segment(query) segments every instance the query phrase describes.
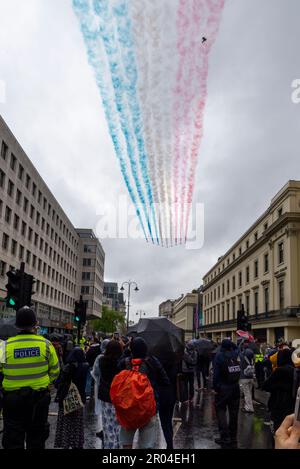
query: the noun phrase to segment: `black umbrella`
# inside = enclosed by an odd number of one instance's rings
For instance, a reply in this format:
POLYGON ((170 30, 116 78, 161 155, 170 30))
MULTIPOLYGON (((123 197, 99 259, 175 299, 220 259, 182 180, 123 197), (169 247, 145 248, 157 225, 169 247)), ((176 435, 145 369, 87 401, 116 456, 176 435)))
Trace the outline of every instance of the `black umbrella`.
POLYGON ((17 333, 18 332, 16 327, 15 326, 15 318, 13 319, 5 320, 1 319, 0 322, 0 339, 5 340, 10 337, 12 337, 16 335, 17 333))
POLYGON ((132 337, 133 338, 137 336, 137 324, 133 324, 135 325, 128 327, 127 331, 127 335, 128 337, 132 337))
POLYGON ((51 333, 49 336, 49 340, 52 341, 59 341, 65 338, 64 337, 62 334, 56 333, 51 333))
POLYGON ((208 339, 195 339, 197 340, 193 340, 193 344, 194 344, 200 356, 201 355, 205 355, 211 352, 215 349, 215 343, 208 339))
POLYGON ((145 340, 148 346, 149 354, 155 356, 165 365, 177 363, 182 359, 184 348, 184 330, 179 328, 166 318, 160 318, 156 317, 154 318, 146 318, 140 319, 138 324, 136 326, 134 331, 132 331, 136 336, 141 337, 145 340))

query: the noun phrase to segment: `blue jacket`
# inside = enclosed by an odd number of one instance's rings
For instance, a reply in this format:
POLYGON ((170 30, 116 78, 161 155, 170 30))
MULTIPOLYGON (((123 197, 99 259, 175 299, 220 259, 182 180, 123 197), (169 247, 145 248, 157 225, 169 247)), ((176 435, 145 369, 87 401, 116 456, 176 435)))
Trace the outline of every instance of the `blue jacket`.
POLYGON ((224 366, 225 358, 235 358, 235 360, 238 356, 238 349, 237 347, 233 349, 235 350, 229 351, 225 350, 221 348, 219 352, 216 355, 213 362, 213 387, 216 392, 220 389, 221 385, 228 385, 224 380, 222 371, 224 366))

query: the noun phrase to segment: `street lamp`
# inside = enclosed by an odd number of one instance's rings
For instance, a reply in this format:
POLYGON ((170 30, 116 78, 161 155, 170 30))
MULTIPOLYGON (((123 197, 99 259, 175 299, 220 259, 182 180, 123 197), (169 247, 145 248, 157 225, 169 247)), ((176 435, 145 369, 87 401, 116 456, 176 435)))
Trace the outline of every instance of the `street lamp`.
POLYGON ((130 280, 122 283, 122 285, 120 289, 120 291, 124 291, 124 285, 127 285, 128 287, 128 294, 127 311, 127 329, 128 331, 129 323, 129 317, 130 303, 130 299, 131 285, 135 285, 134 291, 139 291, 139 289, 136 282, 134 281, 130 281, 130 280))
POLYGON ((140 315, 140 320, 142 315, 145 316, 146 316, 146 312, 142 310, 140 310, 136 312, 136 315, 140 315))

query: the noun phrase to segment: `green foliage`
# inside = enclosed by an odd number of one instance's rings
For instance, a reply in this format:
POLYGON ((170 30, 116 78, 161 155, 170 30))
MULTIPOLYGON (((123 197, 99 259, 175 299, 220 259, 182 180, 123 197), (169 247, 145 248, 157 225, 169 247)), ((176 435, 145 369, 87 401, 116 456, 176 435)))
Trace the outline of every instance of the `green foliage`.
POLYGON ((90 323, 94 331, 98 332, 102 332, 106 334, 114 332, 123 328, 125 324, 125 319, 124 315, 118 311, 108 309, 108 307, 103 304, 102 309, 102 315, 101 319, 92 320, 90 323))

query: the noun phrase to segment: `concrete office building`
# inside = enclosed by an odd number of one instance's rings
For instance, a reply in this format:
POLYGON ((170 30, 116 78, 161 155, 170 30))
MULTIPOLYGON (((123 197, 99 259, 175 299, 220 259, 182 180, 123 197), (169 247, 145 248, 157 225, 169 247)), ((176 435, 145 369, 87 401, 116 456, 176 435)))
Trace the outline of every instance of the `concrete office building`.
POLYGON ((103 279, 104 253, 98 240, 86 243, 98 246, 97 252, 85 257, 82 230, 76 230, 10 130, 0 115, 0 265, 1 317, 13 316, 15 311, 6 309, 4 300, 6 293, 5 287, 7 280, 6 272, 12 267, 19 268, 21 261, 25 262, 25 271, 31 274, 36 278, 34 301, 40 324, 43 328, 49 332, 55 331, 60 332, 73 329, 73 310, 75 300, 79 298, 81 286, 85 286, 85 281, 81 281, 83 258, 95 257, 95 265, 87 270, 97 269, 96 289, 88 297, 89 305, 88 314, 97 317, 101 316, 101 283, 103 279))
POLYGON ((289 181, 273 198, 269 207, 261 216, 218 261, 204 276, 203 300, 204 322, 201 331, 214 339, 218 337, 235 336, 237 311, 243 303, 252 325, 252 332, 257 339, 272 344, 279 339, 291 340, 300 337, 300 181, 289 181))
POLYGON ((101 315, 103 290, 104 281, 103 283, 104 270, 105 254, 100 242, 91 229, 76 229, 79 239, 79 264, 78 273, 79 281, 81 284, 81 289, 80 293, 87 305, 87 319, 96 319, 102 316, 101 315))
POLYGON ((111 304, 111 308, 116 311, 121 311, 119 312, 125 313, 125 308, 124 297, 123 293, 119 293, 118 288, 118 283, 114 282, 104 282, 104 287, 103 296, 107 305, 111 304))

